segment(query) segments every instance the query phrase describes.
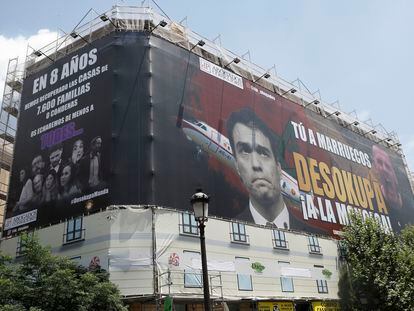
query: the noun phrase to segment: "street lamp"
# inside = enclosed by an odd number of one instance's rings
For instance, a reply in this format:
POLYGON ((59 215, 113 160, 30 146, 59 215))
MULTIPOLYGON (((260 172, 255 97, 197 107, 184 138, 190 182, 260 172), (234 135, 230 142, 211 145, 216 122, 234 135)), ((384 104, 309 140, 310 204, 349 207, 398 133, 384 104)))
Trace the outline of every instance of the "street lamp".
POLYGON ((202 267, 203 279, 204 301, 204 308, 206 311, 210 311, 210 297, 208 277, 207 262, 206 254, 205 237, 205 224, 208 220, 208 211, 209 197, 207 194, 203 193, 201 189, 197 189, 195 194, 191 198, 191 204, 194 211, 195 218, 199 225, 198 227, 200 231, 200 239, 201 255, 202 267))

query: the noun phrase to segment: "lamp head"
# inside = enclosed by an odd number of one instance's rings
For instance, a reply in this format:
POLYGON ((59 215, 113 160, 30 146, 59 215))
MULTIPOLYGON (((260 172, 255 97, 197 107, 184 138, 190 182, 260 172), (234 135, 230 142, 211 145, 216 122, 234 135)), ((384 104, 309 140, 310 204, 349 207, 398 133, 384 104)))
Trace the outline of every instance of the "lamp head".
POLYGON ((193 209, 194 211, 195 219, 200 222, 202 222, 207 221, 208 217, 208 211, 209 197, 207 194, 203 193, 201 189, 197 189, 195 194, 192 196, 190 201, 193 209))

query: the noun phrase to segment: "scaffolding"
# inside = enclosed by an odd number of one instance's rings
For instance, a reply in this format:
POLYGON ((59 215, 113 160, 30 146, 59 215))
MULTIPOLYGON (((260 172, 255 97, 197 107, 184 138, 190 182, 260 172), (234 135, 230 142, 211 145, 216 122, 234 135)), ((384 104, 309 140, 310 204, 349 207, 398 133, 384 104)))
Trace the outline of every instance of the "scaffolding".
POLYGON ((11 168, 13 157, 14 143, 16 135, 17 124, 17 120, 23 83, 23 70, 20 70, 17 57, 9 60, 7 70, 2 101, 2 105, 0 111, 0 145, 1 143, 0 155, 0 224, 2 224, 4 218, 4 214, 7 197, 11 168))
MULTIPOLYGON (((200 300, 204 299, 202 285, 202 276, 201 271, 188 272, 168 269, 167 271, 158 274, 158 278, 160 289, 159 298, 157 299, 161 300, 168 296, 173 297, 178 300, 200 300), (186 287, 185 282, 185 275, 191 275, 198 283, 190 287, 186 287)), ((213 271, 209 271, 209 282, 211 299, 214 305, 221 305, 224 303, 222 273, 221 272, 213 271)))
POLYGON ((73 30, 38 50, 33 50, 27 54, 25 69, 26 75, 30 75, 48 66, 53 62, 86 45, 91 44, 97 39, 102 37, 113 31, 145 31, 162 38, 176 45, 189 50, 196 54, 249 80, 275 93, 288 98, 295 103, 315 112, 326 118, 332 119, 341 125, 375 142, 393 150, 402 155, 399 139, 395 133, 387 131, 381 124, 374 124, 368 120, 360 120, 355 111, 348 113, 343 111, 338 102, 328 103, 323 99, 319 90, 312 92, 299 78, 291 82, 284 79, 278 75, 275 66, 267 70, 251 62, 250 57, 247 59, 228 50, 221 46, 221 40, 210 40, 198 34, 182 24, 172 20, 163 12, 157 12, 153 7, 116 6, 101 15, 93 9, 89 10, 73 30), (83 21, 91 17, 90 13, 96 15, 87 22, 83 21), (198 44, 201 40, 203 44, 201 48, 198 44), (164 26, 158 27, 162 22, 164 26))

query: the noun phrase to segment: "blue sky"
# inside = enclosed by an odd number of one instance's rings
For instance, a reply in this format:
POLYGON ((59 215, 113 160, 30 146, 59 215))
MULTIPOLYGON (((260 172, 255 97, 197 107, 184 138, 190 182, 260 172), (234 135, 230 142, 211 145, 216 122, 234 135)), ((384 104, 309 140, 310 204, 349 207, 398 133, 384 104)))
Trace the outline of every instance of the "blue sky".
MULTIPOLYGON (((179 21, 187 16, 187 25, 193 30, 207 38, 213 39, 220 34, 222 45, 240 56, 249 49, 252 61, 265 69, 276 65, 277 73, 284 79, 292 81, 299 77, 311 91, 319 89, 325 103, 332 103, 338 100, 341 110, 348 112, 355 111, 362 121, 370 119, 376 124, 380 123, 389 131, 396 131, 401 141, 410 169, 414 170, 413 94, 410 90, 414 81, 412 74, 414 70, 414 1, 402 0, 387 1, 383 0, 356 1, 302 0, 223 1, 157 0, 158 5, 174 20, 179 21)), ((0 77, 4 76, 6 60, 20 52, 27 39, 37 42, 47 39, 52 41, 59 29, 70 31, 91 7, 100 12, 110 9, 112 5, 140 5, 142 1, 109 1, 105 0, 63 1, 29 1, 15 0, 5 2, 0 13, 0 77)))

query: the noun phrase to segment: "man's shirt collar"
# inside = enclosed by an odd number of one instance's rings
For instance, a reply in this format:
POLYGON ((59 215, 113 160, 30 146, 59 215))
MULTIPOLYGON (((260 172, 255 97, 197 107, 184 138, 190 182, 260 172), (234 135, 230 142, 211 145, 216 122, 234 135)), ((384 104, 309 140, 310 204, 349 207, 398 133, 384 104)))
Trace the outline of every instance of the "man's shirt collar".
MULTIPOLYGON (((289 215, 288 209, 287 208, 285 204, 283 202, 283 209, 281 213, 272 221, 271 221, 269 222, 275 225, 277 226, 275 227, 287 229, 290 228, 289 215)), ((249 206, 253 219, 256 224, 265 225, 269 223, 260 213, 256 210, 251 201, 249 201, 249 206)))

